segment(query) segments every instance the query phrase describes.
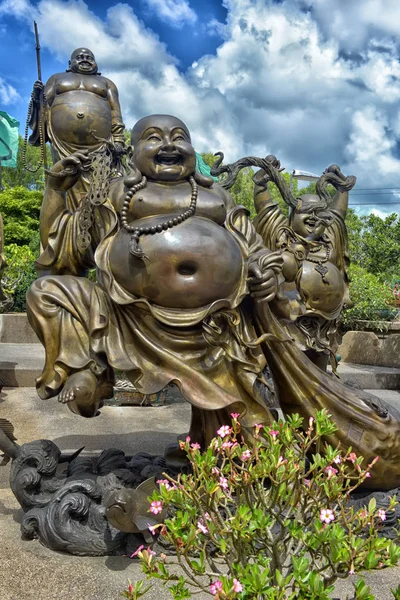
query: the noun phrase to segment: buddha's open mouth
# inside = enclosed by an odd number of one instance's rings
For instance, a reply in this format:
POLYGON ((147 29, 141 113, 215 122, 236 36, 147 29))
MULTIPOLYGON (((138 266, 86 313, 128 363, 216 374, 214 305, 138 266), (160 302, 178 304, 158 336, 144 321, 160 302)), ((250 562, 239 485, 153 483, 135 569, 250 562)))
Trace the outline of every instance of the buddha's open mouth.
POLYGON ((305 224, 308 229, 314 229, 316 226, 318 222, 318 220, 314 218, 310 218, 305 221, 305 224))
POLYGON ((181 159, 182 159, 181 155, 177 153, 161 153, 163 154, 158 154, 156 158, 156 162, 159 164, 166 165, 176 165, 181 163, 181 159))

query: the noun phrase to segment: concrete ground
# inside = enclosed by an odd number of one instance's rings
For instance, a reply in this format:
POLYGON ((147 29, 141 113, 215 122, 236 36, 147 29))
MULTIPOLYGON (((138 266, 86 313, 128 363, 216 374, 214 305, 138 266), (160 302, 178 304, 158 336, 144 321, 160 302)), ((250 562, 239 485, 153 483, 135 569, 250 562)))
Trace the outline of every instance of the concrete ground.
MULTIPOLYGON (((19 528, 21 510, 8 486, 9 465, 0 468, 0 600, 117 600, 121 591, 126 587, 128 577, 132 580, 141 579, 141 568, 136 562, 124 557, 76 557, 50 551, 36 541, 25 541, 21 539, 19 528)), ((4 388, 0 398, 0 416, 13 422, 19 443, 42 438, 52 439, 64 451, 74 450, 84 445, 89 453, 113 446, 132 454, 141 450, 153 453, 162 453, 164 446, 176 440, 176 436, 187 431, 190 417, 190 408, 185 402, 159 407, 105 407, 99 417, 87 420, 74 415, 55 400, 41 401, 33 388, 4 388)), ((394 600, 389 590, 400 584, 400 567, 369 573, 366 578, 377 600, 394 600)), ((352 589, 351 579, 339 583, 333 597, 343 600, 351 596, 352 589)), ((144 600, 166 600, 171 595, 157 582, 144 600)), ((387 400, 400 406, 400 395, 396 391, 385 394, 387 400)), ((206 597, 196 596, 201 600, 206 597)))

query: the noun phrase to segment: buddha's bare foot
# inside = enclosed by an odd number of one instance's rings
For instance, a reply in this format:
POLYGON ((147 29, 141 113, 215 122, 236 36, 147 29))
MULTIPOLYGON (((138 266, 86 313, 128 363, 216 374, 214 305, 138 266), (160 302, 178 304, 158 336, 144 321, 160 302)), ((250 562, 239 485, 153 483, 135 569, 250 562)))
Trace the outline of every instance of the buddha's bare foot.
POLYGON ((99 382, 96 376, 89 370, 85 370, 73 374, 67 380, 62 391, 59 395, 58 400, 62 403, 67 404, 69 409, 73 412, 82 416, 89 418, 97 415, 100 407, 104 404, 103 400, 107 397, 112 397, 112 385, 107 382, 99 382))

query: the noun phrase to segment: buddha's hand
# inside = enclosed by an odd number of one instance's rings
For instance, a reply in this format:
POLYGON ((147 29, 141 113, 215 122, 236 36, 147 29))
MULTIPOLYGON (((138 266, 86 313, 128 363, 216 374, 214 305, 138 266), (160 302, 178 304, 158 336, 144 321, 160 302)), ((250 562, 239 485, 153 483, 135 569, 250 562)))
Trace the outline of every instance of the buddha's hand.
POLYGON ((264 160, 265 167, 256 172, 252 179, 259 191, 263 190, 268 189, 268 182, 276 180, 277 175, 285 169, 281 167, 280 161, 273 155, 268 155, 264 160))
POLYGON ((257 187, 258 189, 257 191, 268 189, 268 182, 272 180, 271 179, 270 175, 263 169, 259 169, 253 177, 253 181, 257 187))
POLYGON ((48 173, 48 179, 47 184, 51 189, 64 192, 72 188, 78 180, 82 172, 87 171, 90 167, 92 160, 87 151, 83 150, 84 151, 77 152, 55 163, 48 173))
POLYGON ((270 302, 275 296, 278 290, 279 279, 283 266, 283 258, 281 252, 271 252, 267 250, 265 252, 256 254, 250 257, 248 265, 248 284, 251 296, 255 299, 270 302))
POLYGON ((42 81, 40 80, 36 80, 33 87, 33 93, 32 91, 34 101, 39 102, 44 92, 45 87, 42 81))

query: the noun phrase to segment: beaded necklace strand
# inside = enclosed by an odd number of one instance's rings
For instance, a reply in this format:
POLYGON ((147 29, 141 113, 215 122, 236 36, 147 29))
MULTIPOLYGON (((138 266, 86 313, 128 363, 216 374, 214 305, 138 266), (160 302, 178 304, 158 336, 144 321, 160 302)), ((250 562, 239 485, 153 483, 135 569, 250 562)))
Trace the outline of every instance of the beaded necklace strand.
POLYGON ((140 182, 132 187, 126 194, 121 211, 121 224, 124 229, 131 234, 130 253, 139 258, 148 259, 139 245, 140 237, 148 235, 153 235, 174 227, 183 222, 195 214, 198 195, 198 186, 193 176, 188 179, 192 189, 191 196, 191 200, 189 208, 176 217, 167 221, 165 221, 155 226, 137 227, 129 224, 127 220, 127 216, 131 200, 134 194, 147 186, 147 180, 144 175, 140 182))

